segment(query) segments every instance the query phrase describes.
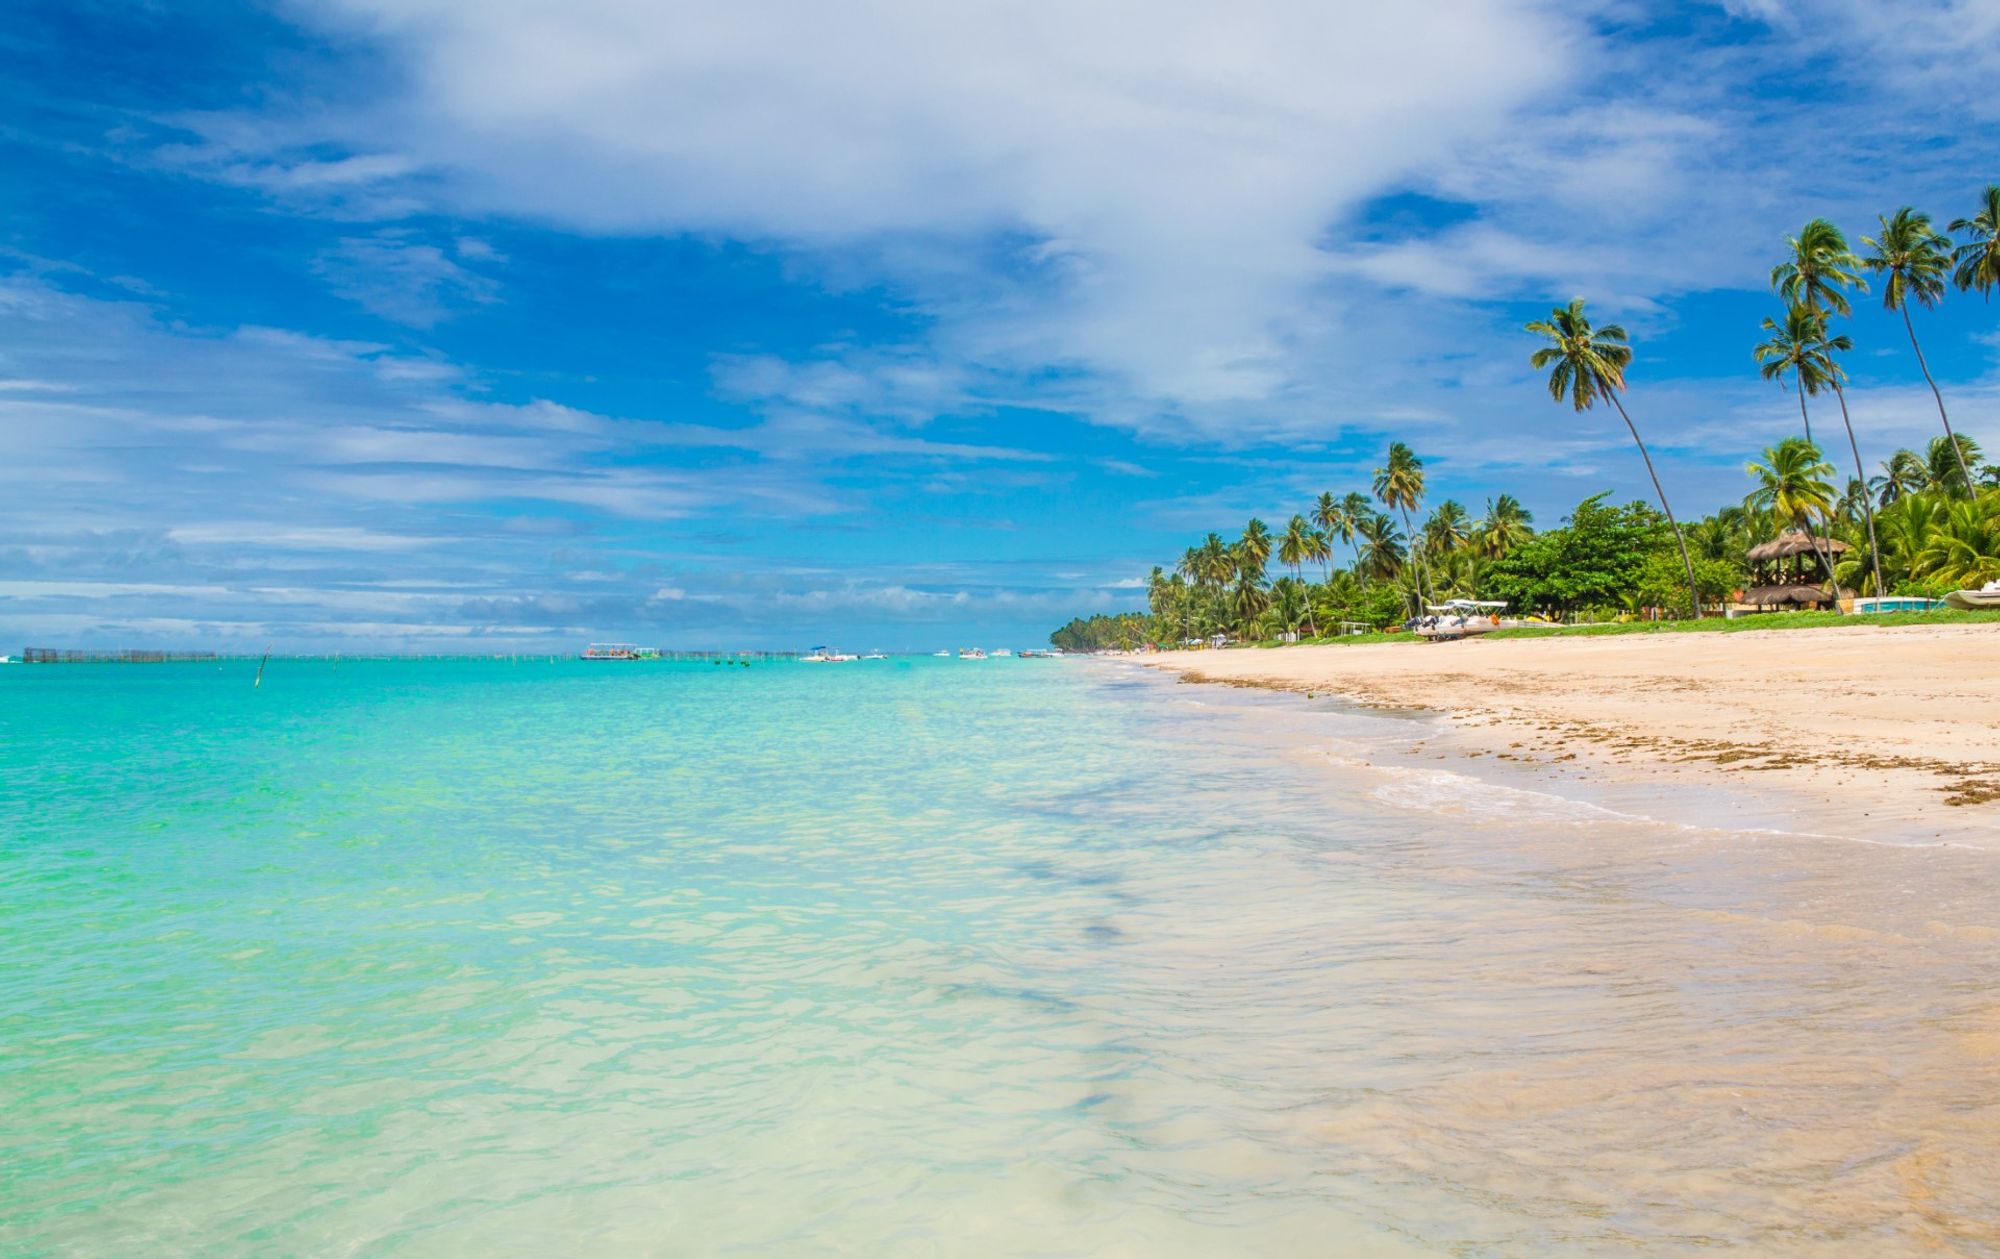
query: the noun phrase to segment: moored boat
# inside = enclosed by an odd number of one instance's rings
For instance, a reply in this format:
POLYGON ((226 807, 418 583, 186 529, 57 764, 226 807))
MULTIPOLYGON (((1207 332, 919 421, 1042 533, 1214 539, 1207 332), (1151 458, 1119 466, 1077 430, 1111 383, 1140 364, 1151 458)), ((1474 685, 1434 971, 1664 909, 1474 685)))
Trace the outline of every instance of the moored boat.
POLYGON ((1944 596, 1945 603, 1951 607, 1963 610, 1979 610, 2000 609, 2000 580, 1988 582, 1978 590, 1961 590, 1950 592, 1944 596))
POLYGON ((1491 632, 1507 625, 1498 614, 1508 606, 1505 601, 1482 601, 1466 599, 1451 599, 1440 605, 1428 605, 1426 616, 1414 618, 1406 627, 1416 635, 1437 641, 1449 641, 1491 632))

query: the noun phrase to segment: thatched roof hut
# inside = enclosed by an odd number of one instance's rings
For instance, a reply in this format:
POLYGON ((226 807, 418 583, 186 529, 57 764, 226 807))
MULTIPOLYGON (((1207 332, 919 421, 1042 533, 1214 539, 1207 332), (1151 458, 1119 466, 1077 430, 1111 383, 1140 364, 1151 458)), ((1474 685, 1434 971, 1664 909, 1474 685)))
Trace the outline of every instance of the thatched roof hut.
POLYGON ((1790 530, 1745 552, 1752 569, 1754 586, 1742 594, 1740 602, 1752 608, 1833 606, 1845 592, 1830 589, 1823 583, 1828 575, 1821 556, 1829 558, 1849 551, 1849 546, 1831 537, 1816 539, 1799 530, 1790 530))
POLYGON ((1832 537, 1819 538, 1815 548, 1815 539, 1799 530, 1791 530, 1770 541, 1751 548, 1746 553, 1746 559, 1754 565, 1781 559, 1821 553, 1837 556, 1851 549, 1844 543, 1832 537))

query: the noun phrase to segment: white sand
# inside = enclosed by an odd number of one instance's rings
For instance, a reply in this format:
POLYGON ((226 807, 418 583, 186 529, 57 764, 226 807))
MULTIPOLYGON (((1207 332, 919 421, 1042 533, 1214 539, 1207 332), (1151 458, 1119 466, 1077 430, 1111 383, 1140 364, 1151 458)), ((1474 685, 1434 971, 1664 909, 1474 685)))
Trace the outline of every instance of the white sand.
POLYGON ((1337 695, 1371 705, 1431 709, 1449 716, 1457 749, 1601 779, 1760 788, 1815 827, 1861 838, 1937 839, 2000 847, 2000 624, 1524 639, 1164 653, 1146 662, 1180 672, 1188 679, 1337 695))

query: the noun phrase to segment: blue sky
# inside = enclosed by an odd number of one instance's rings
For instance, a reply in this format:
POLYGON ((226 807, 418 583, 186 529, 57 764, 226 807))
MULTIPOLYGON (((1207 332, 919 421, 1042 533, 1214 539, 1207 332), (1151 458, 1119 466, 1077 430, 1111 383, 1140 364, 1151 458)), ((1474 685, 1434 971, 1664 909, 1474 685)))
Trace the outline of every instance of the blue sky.
MULTIPOLYGON (((153 5, 25 0, 0 13, 0 212, 0 643, 506 651, 617 637, 686 647, 1031 645, 1072 614, 1139 607, 1142 575, 1208 531, 1289 518, 1321 490, 1361 489, 1392 437, 1426 457, 1434 500, 1515 492, 1546 522, 1589 493, 1647 489, 1616 418, 1555 408, 1527 369, 1522 322, 1577 294, 1638 341, 1630 402, 1684 516, 1741 499, 1743 459, 1793 428, 1791 397, 1758 380, 1750 357, 1782 237, 1822 213, 1858 235, 1905 202, 1950 221, 2000 172, 2000 3, 1820 0, 1671 5, 1470 0, 1421 7, 1324 2, 695 6, 622 0, 153 5)), ((1900 324, 1864 300, 1851 324, 1854 413, 1870 464, 1936 430, 1900 324)), ((1957 296, 1917 320, 1958 425, 2000 452, 2000 308, 1957 296)))

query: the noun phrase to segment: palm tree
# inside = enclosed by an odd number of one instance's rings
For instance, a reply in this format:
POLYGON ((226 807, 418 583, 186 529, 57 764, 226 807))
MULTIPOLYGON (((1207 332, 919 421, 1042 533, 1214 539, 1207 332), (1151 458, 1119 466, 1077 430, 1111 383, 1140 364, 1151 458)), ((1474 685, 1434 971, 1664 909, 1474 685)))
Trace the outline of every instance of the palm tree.
POLYGON ((1645 446, 1618 395, 1625 387, 1624 373, 1633 356, 1625 329, 1615 324, 1594 330, 1585 312, 1585 300, 1576 297, 1567 307, 1554 307, 1548 320, 1529 322, 1525 330, 1545 337, 1551 344, 1536 351, 1529 360, 1534 369, 1553 368, 1547 386, 1556 401, 1569 400, 1578 413, 1588 410, 1599 397, 1607 398, 1618 411, 1639 450, 1674 535, 1684 563, 1693 618, 1700 619, 1698 587, 1685 542, 1645 446))
POLYGON ((1973 239, 1956 248, 1953 255, 1956 267, 1953 279, 1956 287, 1962 291, 1978 290, 1989 300, 1996 285, 2000 285, 2000 184, 1990 184, 1982 193, 1979 211, 1973 217, 1954 220, 1949 227, 1950 232, 1968 232, 1973 239))
POLYGON ((1434 510, 1424 526, 1424 534, 1426 554, 1448 555, 1464 547, 1469 539, 1470 519, 1462 505, 1454 500, 1447 499, 1434 510))
POLYGON ((1746 463, 1745 468, 1758 484, 1744 502, 1750 510, 1768 513, 1781 527, 1787 524, 1804 532, 1832 587, 1832 598, 1839 598, 1839 588, 1829 552, 1823 548, 1813 528, 1814 516, 1831 517, 1836 490, 1825 478, 1834 472, 1817 447, 1801 438, 1789 437, 1764 451, 1764 461, 1746 463))
MULTIPOLYGON (((1376 469, 1373 484, 1374 496, 1385 505, 1399 509, 1413 548, 1417 542, 1417 534, 1411 519, 1411 510, 1420 504, 1424 490, 1423 462, 1403 442, 1391 442, 1385 466, 1376 469)), ((1419 595, 1428 583, 1421 551, 1417 550, 1418 585, 1419 595)))
MULTIPOLYGON (((1833 353, 1850 351, 1853 343, 1844 335, 1828 336, 1826 313, 1796 303, 1788 307, 1783 325, 1767 317, 1761 325, 1772 336, 1754 349, 1764 379, 1782 381, 1788 371, 1794 379, 1807 444, 1816 446, 1811 430, 1806 399, 1831 388, 1840 400, 1843 419, 1849 438, 1858 477, 1866 475, 1841 388, 1842 372, 1833 359, 1833 353)), ((1872 505, 1864 492, 1862 499, 1867 520, 1871 556, 1876 548, 1872 505)), ((1877 594, 1884 594, 1878 565, 1875 570, 1877 594)))
POLYGON ((1358 536, 1356 570, 1366 586, 1367 579, 1391 577, 1401 570, 1405 556, 1404 537, 1396 530, 1393 520, 1385 514, 1370 510, 1358 520, 1356 532, 1358 536))
POLYGON ((1533 534, 1532 517, 1512 495, 1502 493, 1495 499, 1489 498, 1485 515, 1475 527, 1471 539, 1473 546, 1480 555, 1490 559, 1504 558, 1514 547, 1533 534))
POLYGON ((1261 581, 1273 549, 1273 540, 1267 528, 1260 519, 1253 517, 1247 523, 1238 544, 1240 554, 1239 567, 1251 569, 1261 581))
MULTIPOLYGON (((1943 295, 1950 266, 1949 240, 1933 228, 1929 216, 1905 205, 1892 216, 1878 216, 1881 227, 1877 238, 1862 237, 1862 243, 1874 251, 1861 260, 1861 265, 1886 277, 1883 289, 1884 307, 1901 313, 1921 371, 1934 396, 1947 439, 1955 441, 1940 390, 1932 376, 1914 330, 1909 308, 1912 300, 1928 309, 1934 307, 1943 295)), ((1960 470, 1968 490, 1974 480, 1962 460, 1960 470)))
POLYGON ((1826 313, 1796 302, 1788 307, 1783 325, 1766 316, 1761 325, 1772 337, 1754 348, 1753 354, 1759 364, 1762 378, 1783 383, 1788 372, 1795 378, 1805 440, 1810 443, 1814 441, 1806 404, 1807 395, 1815 396, 1831 383, 1831 367, 1820 347, 1825 338, 1826 313))
POLYGON ((1327 560, 1326 579, 1331 580, 1330 558, 1331 554, 1330 541, 1337 536, 1344 544, 1352 543, 1356 517, 1344 510, 1342 500, 1337 500, 1330 490, 1320 493, 1311 512, 1311 521, 1320 531, 1328 543, 1323 559, 1327 560))
POLYGON ((1824 218, 1809 221, 1797 237, 1787 237, 1788 259, 1773 268, 1770 279, 1773 289, 1792 304, 1846 316, 1852 312, 1845 292, 1856 289, 1866 291, 1866 285, 1854 270, 1860 265, 1839 228, 1824 218))
MULTIPOLYGON (((1231 594, 1230 603, 1239 631, 1247 636, 1256 620, 1269 606, 1268 593, 1264 585, 1264 567, 1248 545, 1247 539, 1239 542, 1232 549, 1235 553, 1235 585, 1231 594)), ((1251 523, 1261 525, 1253 519, 1251 523)))
POLYGON ((1967 465, 1976 465, 1982 460, 1983 452, 1975 440, 1964 434, 1955 434, 1949 443, 1943 438, 1933 438, 1927 445, 1923 462, 1926 486, 1946 495, 1971 495, 1974 491, 1974 485, 1963 478, 1967 465))
POLYGON ((1907 495, 1923 491, 1929 484, 1928 469, 1923 459, 1909 449, 1898 449, 1890 459, 1882 464, 1883 474, 1870 480, 1870 487, 1875 491, 1882 506, 1887 508, 1907 495))
MULTIPOLYGON (((1302 565, 1315 557, 1322 544, 1304 516, 1295 514, 1291 519, 1279 543, 1278 552, 1280 562, 1292 568, 1294 581, 1303 586, 1302 565)), ((1306 617, 1314 637, 1318 637, 1316 625, 1312 623, 1309 606, 1306 617)))

